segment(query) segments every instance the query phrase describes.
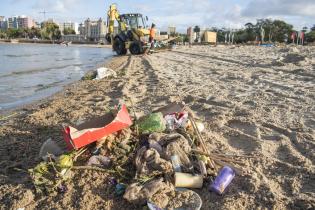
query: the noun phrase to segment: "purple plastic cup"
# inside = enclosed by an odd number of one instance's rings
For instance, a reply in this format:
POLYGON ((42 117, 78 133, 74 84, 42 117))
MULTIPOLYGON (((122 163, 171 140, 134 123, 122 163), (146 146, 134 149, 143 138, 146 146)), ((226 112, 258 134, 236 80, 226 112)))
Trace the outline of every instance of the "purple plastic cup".
POLYGON ((226 166, 224 166, 220 171, 218 175, 215 179, 213 183, 212 183, 210 187, 210 191, 213 191, 217 193, 218 194, 222 195, 227 187, 231 182, 235 176, 235 172, 230 167, 226 166))

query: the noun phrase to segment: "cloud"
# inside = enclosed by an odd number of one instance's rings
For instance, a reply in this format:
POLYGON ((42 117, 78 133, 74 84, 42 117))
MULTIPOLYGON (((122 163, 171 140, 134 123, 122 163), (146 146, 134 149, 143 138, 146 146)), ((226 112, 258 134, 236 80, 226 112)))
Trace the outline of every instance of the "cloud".
POLYGON ((254 22, 260 18, 265 18, 280 19, 292 24, 299 28, 306 25, 311 25, 315 15, 315 0, 241 0, 236 1, 224 0, 220 0, 220 2, 213 0, 174 0, 162 1, 156 0, 156 6, 151 12, 153 12, 152 20, 156 22, 159 26, 165 30, 170 25, 176 25, 180 32, 185 31, 188 26, 193 26, 198 25, 202 27, 212 27, 239 28, 244 27, 244 24, 248 22, 254 22))
POLYGON ((178 30, 182 32, 186 31, 187 27, 192 26, 198 25, 202 27, 210 27, 214 26, 221 27, 223 26, 229 28, 239 28, 245 23, 247 18, 241 17, 241 6, 238 4, 234 4, 227 0, 221 0, 220 3, 214 0, 169 0, 163 2, 162 6, 158 7, 154 13, 152 20, 156 22, 159 26, 165 30, 169 25, 176 25, 178 30))
POLYGON ((80 3, 81 0, 36 0, 33 6, 31 7, 34 9, 38 9, 45 10, 53 12, 58 12, 62 13, 70 11, 70 9, 73 9, 76 5, 80 3))
POLYGON ((315 1, 313 0, 252 0, 248 5, 242 12, 242 15, 249 17, 256 17, 277 16, 304 16, 315 17, 315 1))
POLYGON ((10 2, 12 5, 18 3, 23 2, 23 0, 11 0, 10 2))

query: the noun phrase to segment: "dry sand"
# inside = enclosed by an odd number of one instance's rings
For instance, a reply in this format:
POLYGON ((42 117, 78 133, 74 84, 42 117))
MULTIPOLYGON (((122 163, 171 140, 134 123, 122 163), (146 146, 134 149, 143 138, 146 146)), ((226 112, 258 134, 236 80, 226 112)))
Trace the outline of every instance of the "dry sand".
POLYGON ((151 110, 175 101, 185 101, 205 122, 207 131, 204 135, 207 139, 211 150, 231 154, 245 154, 255 157, 244 161, 247 173, 243 176, 237 176, 224 196, 218 196, 207 191, 206 185, 202 190, 196 190, 203 200, 203 209, 315 209, 315 203, 315 47, 285 47, 269 48, 253 46, 195 46, 191 48, 183 46, 173 50, 144 56, 127 56, 114 58, 107 66, 118 71, 119 78, 108 80, 79 82, 68 87, 62 92, 57 94, 50 100, 22 109, 15 116, 2 122, 0 130, 0 209, 15 209, 22 207, 29 209, 136 209, 121 198, 113 196, 113 192, 107 187, 108 177, 100 172, 87 171, 75 173, 74 179, 70 182, 66 193, 45 197, 36 197, 29 178, 24 171, 39 162, 37 157, 41 144, 49 137, 61 140, 61 123, 76 124, 94 116, 103 114, 109 106, 115 105, 119 99, 124 99, 129 106, 131 98, 139 114, 143 114, 144 110, 151 110))

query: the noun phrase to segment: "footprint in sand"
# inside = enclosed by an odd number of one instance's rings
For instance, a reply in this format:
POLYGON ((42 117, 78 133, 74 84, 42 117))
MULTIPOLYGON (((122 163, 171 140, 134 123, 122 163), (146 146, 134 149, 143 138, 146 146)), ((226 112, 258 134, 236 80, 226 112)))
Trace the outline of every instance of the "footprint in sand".
POLYGON ((229 145, 236 149, 241 150, 246 153, 250 153, 253 152, 259 148, 259 146, 258 142, 253 141, 253 139, 249 138, 246 136, 238 135, 240 136, 225 136, 228 140, 229 145))
POLYGON ((245 122, 238 120, 231 120, 229 121, 228 122, 228 126, 237 130, 241 131, 246 134, 253 136, 259 139, 260 137, 260 131, 258 127, 258 126, 253 123, 245 122))
POLYGON ((244 122, 239 120, 231 120, 227 122, 227 127, 229 127, 231 132, 229 132, 229 134, 225 136, 227 138, 229 145, 235 148, 244 151, 242 152, 250 153, 260 148, 259 139, 260 141, 260 132, 258 127, 254 124, 248 122, 244 122))

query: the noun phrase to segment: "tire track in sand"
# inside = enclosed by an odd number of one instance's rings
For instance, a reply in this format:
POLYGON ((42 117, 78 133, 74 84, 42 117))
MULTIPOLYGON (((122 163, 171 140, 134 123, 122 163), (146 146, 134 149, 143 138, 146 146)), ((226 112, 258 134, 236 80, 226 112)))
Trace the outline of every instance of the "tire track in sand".
POLYGON ((130 64, 126 68, 126 75, 124 76, 125 84, 122 90, 123 97, 125 98, 127 104, 131 105, 131 100, 136 109, 137 114, 143 114, 144 111, 150 111, 156 106, 151 104, 154 99, 154 95, 156 91, 159 81, 154 71, 156 71, 152 67, 146 56, 131 56, 130 60, 130 64))

